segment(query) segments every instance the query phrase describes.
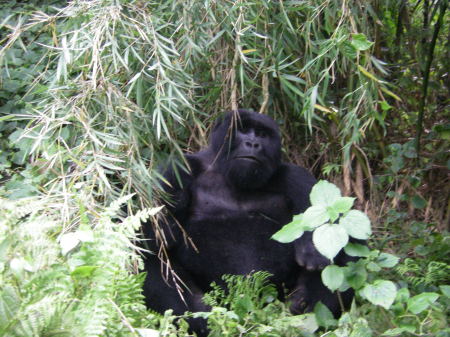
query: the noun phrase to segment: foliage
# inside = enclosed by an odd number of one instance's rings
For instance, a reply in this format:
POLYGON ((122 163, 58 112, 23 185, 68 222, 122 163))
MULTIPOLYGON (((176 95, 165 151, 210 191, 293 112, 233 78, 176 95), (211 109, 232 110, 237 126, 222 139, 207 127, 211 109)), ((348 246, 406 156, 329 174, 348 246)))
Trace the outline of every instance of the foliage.
MULTIPOLYGON (((383 331, 379 325, 377 327, 383 335, 394 336, 405 332, 421 334, 431 332, 446 333, 440 330, 445 327, 445 313, 448 308, 448 286, 444 285, 440 287, 440 293, 427 291, 424 287, 416 296, 411 296, 407 286, 399 289, 399 285, 390 280, 380 278, 382 270, 395 267, 399 263, 399 258, 391 254, 377 250, 371 250, 367 247, 358 243, 349 242, 349 236, 362 240, 368 239, 371 232, 370 221, 364 213, 351 209, 354 199, 342 197, 340 191, 335 185, 325 181, 319 181, 312 189, 310 196, 311 206, 302 214, 295 217, 293 221, 274 234, 272 238, 282 242, 290 242, 302 236, 305 231, 313 231, 313 242, 316 248, 321 254, 330 259, 331 264, 322 271, 322 282, 332 291, 343 292, 350 288, 354 289, 357 296, 385 309, 388 313, 391 325, 396 327, 383 331), (349 263, 345 266, 338 266, 333 263, 333 259, 342 249, 350 256, 360 257, 358 261, 349 263), (433 323, 428 322, 429 317, 433 317, 433 323), (414 322, 410 317, 415 317, 414 322)), ((444 263, 430 263, 426 277, 421 279, 413 276, 405 276, 416 285, 422 282, 443 282, 448 281, 448 271, 449 265, 444 263), (439 267, 444 269, 439 272, 435 268, 439 267)), ((331 314, 326 308, 316 308, 315 312, 317 318, 323 327, 336 326, 331 314)), ((398 267, 399 272, 404 274, 418 272, 410 267, 411 263, 406 259, 402 267, 398 267)), ((364 325, 368 330, 364 336, 370 336, 370 321, 364 325)))
POLYGON ((32 145, 23 145, 28 160, 46 179, 35 184, 47 190, 58 190, 85 180, 90 182, 98 199, 108 202, 120 196, 122 189, 136 193, 143 205, 150 206, 154 200, 153 193, 159 182, 155 167, 169 155, 178 158, 174 165, 179 167, 184 162, 178 157, 185 141, 204 144, 205 121, 215 117, 218 112, 242 106, 279 115, 279 120, 286 123, 292 118, 306 133, 316 129, 322 130, 330 140, 336 137, 328 132, 330 122, 336 129, 345 162, 349 163, 350 155, 364 138, 364 132, 380 119, 377 105, 384 101, 383 95, 397 98, 376 72, 384 73, 382 62, 370 54, 374 44, 367 37, 372 26, 356 18, 364 17, 368 22, 376 16, 372 8, 355 2, 328 1, 286 2, 265 1, 205 2, 171 0, 162 2, 120 1, 96 1, 60 3, 61 8, 50 13, 36 12, 28 22, 18 22, 17 34, 11 34, 1 56, 6 60, 6 52, 20 41, 20 37, 36 30, 47 32, 38 46, 48 48, 40 64, 46 64, 35 86, 41 94, 20 116, 28 121, 26 129, 16 134, 17 139, 32 145))
POLYGON ((141 290, 145 274, 132 274, 131 271, 141 264, 141 258, 133 248, 134 231, 140 224, 140 220, 154 214, 155 210, 144 211, 121 222, 112 221, 111 217, 117 212, 120 202, 115 203, 102 212, 97 214, 87 211, 80 200, 79 206, 72 205, 74 214, 73 223, 65 224, 61 219, 59 209, 64 206, 57 198, 39 199, 35 198, 12 202, 4 199, 0 199, 0 211, 2 215, 0 222, 0 254, 1 258, 0 271, 0 336, 131 336, 139 336, 138 330, 133 327, 141 327, 145 332, 147 327, 165 327, 168 335, 177 330, 170 315, 162 316, 146 311, 141 290))
POLYGON ((225 287, 213 284, 210 292, 204 296, 204 302, 212 307, 211 312, 195 313, 193 317, 202 317, 208 319, 209 336, 238 336, 242 335, 249 336, 273 337, 280 336, 310 336, 317 328, 313 314, 293 316, 285 304, 276 299, 278 290, 268 282, 270 275, 264 272, 257 272, 246 276, 225 275, 223 279, 225 287))
POLYGON ((290 242, 302 236, 305 231, 313 231, 313 242, 317 250, 323 255, 332 261, 339 251, 347 245, 349 241, 349 237, 362 240, 368 239, 371 232, 370 221, 366 215, 362 212, 357 210, 351 210, 355 198, 347 197, 342 197, 339 189, 333 184, 323 180, 317 183, 312 189, 310 196, 311 205, 303 214, 295 216, 292 222, 284 226, 281 230, 274 234, 272 238, 281 242, 290 242))

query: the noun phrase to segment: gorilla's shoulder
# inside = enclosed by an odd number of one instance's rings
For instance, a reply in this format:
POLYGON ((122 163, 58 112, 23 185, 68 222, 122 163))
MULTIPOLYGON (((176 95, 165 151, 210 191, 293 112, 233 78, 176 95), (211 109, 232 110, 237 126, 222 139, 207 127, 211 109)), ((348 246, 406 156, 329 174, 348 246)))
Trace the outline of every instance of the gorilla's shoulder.
POLYGON ((294 209, 294 215, 304 211, 310 205, 309 196, 311 190, 316 181, 313 175, 305 168, 289 163, 282 163, 276 172, 271 182, 272 186, 276 186, 276 189, 284 193, 291 201, 294 209))
POLYGON ((200 151, 192 154, 185 154, 186 161, 187 161, 192 178, 196 178, 200 174, 207 170, 214 161, 215 157, 214 152, 209 148, 200 151))
POLYGON ((282 163, 276 173, 274 177, 278 180, 284 180, 285 182, 290 184, 293 183, 298 186, 299 185, 304 188, 308 186, 311 186, 315 184, 316 180, 314 177, 307 169, 297 165, 289 163, 282 163))

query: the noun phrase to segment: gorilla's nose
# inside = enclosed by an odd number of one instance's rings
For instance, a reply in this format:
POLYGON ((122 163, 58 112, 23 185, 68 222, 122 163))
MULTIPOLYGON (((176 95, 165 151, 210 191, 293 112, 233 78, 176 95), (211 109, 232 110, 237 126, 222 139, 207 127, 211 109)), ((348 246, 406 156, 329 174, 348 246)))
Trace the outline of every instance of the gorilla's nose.
POLYGON ((245 146, 250 149, 258 149, 260 146, 259 142, 255 141, 247 141, 249 140, 245 141, 245 146))

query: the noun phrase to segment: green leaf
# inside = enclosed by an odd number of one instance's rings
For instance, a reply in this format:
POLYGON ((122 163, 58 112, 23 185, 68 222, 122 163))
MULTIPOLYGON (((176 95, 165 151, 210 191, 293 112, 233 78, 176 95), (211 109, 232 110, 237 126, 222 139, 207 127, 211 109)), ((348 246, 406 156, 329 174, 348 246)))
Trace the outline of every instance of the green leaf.
POLYGON ((337 320, 335 320, 333 315, 326 305, 319 301, 314 307, 314 312, 316 319, 318 325, 325 328, 333 327, 337 325, 337 320))
POLYGON ((433 303, 439 298, 439 294, 432 292, 427 292, 415 296, 409 299, 407 303, 407 309, 414 314, 417 314, 425 310, 433 303))
POLYGON ((346 230, 348 234, 354 238, 363 240, 368 239, 371 233, 371 226, 370 221, 366 214, 360 211, 356 210, 350 210, 349 213, 340 219, 340 223, 346 230))
POLYGON ((326 257, 331 260, 336 256, 339 252, 348 242, 349 237, 346 231, 342 226, 327 224, 325 224, 315 230, 313 234, 313 241, 314 245, 319 252, 326 257))
POLYGON ((315 314, 311 313, 307 314, 305 314, 299 315, 289 316, 282 318, 282 322, 287 326, 294 327, 303 333, 305 333, 309 336, 308 332, 310 334, 314 333, 318 328, 318 327, 316 319, 315 314))
POLYGON ((422 209, 426 207, 427 206, 427 202, 423 198, 418 195, 414 195, 411 199, 412 204, 414 208, 418 209, 422 209))
POLYGON ((312 229, 317 227, 323 224, 329 220, 330 219, 328 214, 326 208, 322 206, 311 206, 303 213, 303 217, 302 221, 308 226, 312 229))
POLYGON ((371 328, 368 326, 368 322, 364 319, 358 319, 354 324, 353 330, 350 334, 349 337, 371 337, 373 336, 371 328))
POLYGON ((248 313, 255 309, 252 301, 249 295, 247 294, 242 294, 240 298, 238 299, 234 305, 233 310, 239 317, 243 319, 244 317, 248 315, 248 313))
POLYGON ((313 186, 312 190, 310 194, 310 201, 313 206, 320 206, 325 207, 333 205, 341 196, 341 193, 338 187, 331 183, 325 180, 321 180, 313 186))
POLYGON ((416 329, 414 328, 416 327, 409 328, 403 327, 399 327, 401 328, 395 328, 386 330, 382 335, 383 336, 398 336, 405 332, 414 333, 416 329))
POLYGON ((381 253, 376 261, 379 266, 383 268, 391 268, 398 264, 399 260, 400 259, 396 256, 388 253, 381 253))
POLYGON ((356 50, 353 46, 349 41, 346 41, 340 45, 340 49, 342 52, 347 58, 354 59, 356 58, 357 54, 356 50))
POLYGON ((90 277, 93 273, 98 267, 96 266, 78 266, 80 267, 76 267, 71 273, 71 276, 75 278, 81 278, 90 277))
POLYGON ((371 261, 367 264, 367 268, 369 271, 376 272, 377 272, 381 270, 381 267, 376 263, 372 261, 371 261))
POLYGON ((288 243, 293 241, 301 237, 305 231, 305 227, 302 220, 303 215, 298 215, 294 217, 293 221, 288 224, 284 226, 271 237, 271 239, 275 240, 282 243, 288 243))
POLYGON ((350 210, 354 203, 355 198, 351 197, 341 197, 335 201, 332 206, 330 206, 332 209, 339 213, 344 214, 348 212, 350 210))
POLYGON ((380 101, 379 104, 380 102, 380 106, 383 111, 388 111, 393 107, 391 106, 385 101, 380 101))
POLYGON ((350 256, 359 257, 365 257, 369 256, 370 252, 369 248, 366 246, 361 244, 349 242, 344 248, 345 253, 350 256))
POLYGON ((368 284, 360 291, 360 295, 362 296, 372 303, 384 307, 385 309, 389 309, 395 299, 397 291, 395 284, 393 282, 385 280, 377 280, 372 284, 368 284))
POLYGON ((450 285, 440 285, 439 287, 442 293, 448 298, 450 298, 450 285))
POLYGON ((373 42, 368 41, 365 35, 360 33, 356 34, 352 34, 351 37, 352 39, 350 43, 356 50, 363 51, 369 49, 373 44, 373 42))
POLYGON ((329 265, 322 271, 321 276, 323 284, 333 292, 339 288, 342 284, 344 280, 344 273, 343 269, 336 265, 329 265))
POLYGON ((329 218, 329 222, 334 223, 339 217, 339 212, 338 212, 331 207, 330 206, 326 208, 327 213, 329 218))
POLYGON ((398 290, 396 297, 396 301, 404 303, 410 298, 410 293, 408 289, 409 288, 402 288, 398 290))
POLYGON ((11 322, 18 311, 21 305, 21 299, 15 288, 9 285, 10 284, 5 284, 0 291, 0 327, 6 327, 11 322))

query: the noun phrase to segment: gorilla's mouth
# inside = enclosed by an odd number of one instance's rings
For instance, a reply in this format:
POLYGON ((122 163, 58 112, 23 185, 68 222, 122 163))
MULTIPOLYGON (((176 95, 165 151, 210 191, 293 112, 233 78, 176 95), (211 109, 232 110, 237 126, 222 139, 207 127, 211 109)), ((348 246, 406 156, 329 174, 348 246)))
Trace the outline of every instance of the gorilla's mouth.
POLYGON ((261 161, 259 159, 254 156, 238 156, 234 158, 237 159, 241 159, 249 161, 252 161, 257 163, 261 163, 261 161))

